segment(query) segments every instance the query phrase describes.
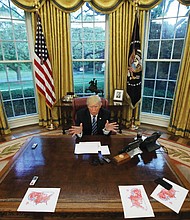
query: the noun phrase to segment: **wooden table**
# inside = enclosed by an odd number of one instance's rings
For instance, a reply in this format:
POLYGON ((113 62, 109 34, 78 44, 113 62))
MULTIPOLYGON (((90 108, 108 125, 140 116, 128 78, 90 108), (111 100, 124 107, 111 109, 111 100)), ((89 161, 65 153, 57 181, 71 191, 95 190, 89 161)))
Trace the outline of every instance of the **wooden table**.
MULTIPOLYGON (((149 219, 165 219, 169 220, 174 219, 189 219, 190 213, 190 195, 188 195, 178 215, 149 196, 156 187, 154 180, 159 176, 164 177, 186 188, 190 189, 190 184, 170 161, 167 155, 161 149, 151 153, 146 152, 132 159, 124 164, 118 166, 112 162, 108 164, 93 166, 91 160, 98 155, 74 155, 75 139, 68 135, 62 136, 44 136, 34 137, 25 144, 0 174, 0 220, 11 219, 49 219, 89 219, 117 219, 124 219, 123 210, 118 188, 119 185, 134 185, 138 184, 143 185, 153 208, 155 214, 155 218, 146 218, 149 219), (39 178, 34 187, 59 187, 61 189, 55 213, 31 213, 17 212, 17 209, 29 186, 30 181, 36 174, 39 178), (33 143, 38 143, 37 149, 32 150, 31 147, 33 143)), ((114 135, 109 137, 101 136, 88 136, 81 139, 87 141, 100 140, 102 145, 108 143, 111 153, 110 158, 118 154, 118 152, 133 139, 122 135, 114 135)))
MULTIPOLYGON (((61 113, 62 127, 63 134, 67 133, 65 131, 69 129, 73 124, 72 115, 72 102, 63 102, 61 98, 57 103, 56 101, 55 107, 59 108, 61 113)), ((128 103, 120 102, 116 102, 112 100, 111 100, 109 101, 108 102, 108 109, 109 109, 111 113, 111 117, 112 121, 114 121, 118 122, 119 126, 119 133, 122 133, 122 116, 124 108, 128 106, 128 103)))

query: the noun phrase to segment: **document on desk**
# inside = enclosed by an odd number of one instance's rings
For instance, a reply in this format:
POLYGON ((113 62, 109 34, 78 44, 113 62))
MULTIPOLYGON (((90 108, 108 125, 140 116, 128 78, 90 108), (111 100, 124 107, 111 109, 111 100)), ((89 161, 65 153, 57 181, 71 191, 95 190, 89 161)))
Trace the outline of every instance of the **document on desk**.
POLYGON ((106 144, 106 146, 101 146, 101 143, 99 142, 80 142, 77 144, 75 144, 75 148, 74 153, 77 154, 97 154, 99 150, 100 152, 101 150, 102 155, 109 155, 110 153, 109 148, 106 144))
POLYGON ((58 198, 60 192, 60 188, 28 188, 28 189, 17 210, 17 211, 30 212, 55 212, 55 210, 58 198))
POLYGON ((152 197, 161 203, 174 211, 174 212, 179 213, 179 212, 184 201, 187 195, 189 190, 186 189, 164 178, 162 179, 172 185, 172 188, 169 190, 166 189, 160 185, 157 186, 151 195, 151 197, 152 197))
POLYGON ((150 217, 154 217, 154 213, 152 207, 150 203, 147 195, 144 189, 143 185, 132 185, 128 186, 119 186, 119 190, 121 198, 123 208, 124 212, 124 218, 139 218, 150 217))

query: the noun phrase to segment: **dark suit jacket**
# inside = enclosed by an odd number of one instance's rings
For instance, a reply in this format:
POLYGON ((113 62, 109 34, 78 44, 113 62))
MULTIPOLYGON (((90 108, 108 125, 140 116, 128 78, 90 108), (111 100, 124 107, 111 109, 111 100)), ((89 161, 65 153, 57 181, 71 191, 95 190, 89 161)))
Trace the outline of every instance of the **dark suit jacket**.
MULTIPOLYGON (((81 122, 83 125, 83 135, 91 135, 92 131, 92 126, 90 113, 88 109, 89 108, 84 108, 77 111, 76 124, 78 126, 79 126, 81 122)), ((97 134, 102 135, 104 134, 102 130, 103 129, 104 129, 106 121, 110 121, 110 111, 106 110, 108 109, 100 108, 97 119, 97 134)))

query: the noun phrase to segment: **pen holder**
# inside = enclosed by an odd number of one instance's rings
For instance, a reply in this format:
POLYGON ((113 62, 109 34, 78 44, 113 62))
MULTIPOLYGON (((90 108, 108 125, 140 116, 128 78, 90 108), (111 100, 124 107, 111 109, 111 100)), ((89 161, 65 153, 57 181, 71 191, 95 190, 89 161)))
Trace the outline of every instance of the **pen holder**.
POLYGON ((113 156, 113 161, 118 165, 122 164, 130 160, 131 159, 130 155, 126 153, 123 153, 118 155, 114 157, 113 156))

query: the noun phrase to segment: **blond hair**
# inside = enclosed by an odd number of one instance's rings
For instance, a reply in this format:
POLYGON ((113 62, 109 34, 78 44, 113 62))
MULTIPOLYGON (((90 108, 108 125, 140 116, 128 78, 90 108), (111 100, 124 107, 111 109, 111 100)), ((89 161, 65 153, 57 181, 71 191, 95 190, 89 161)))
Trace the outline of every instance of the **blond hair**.
POLYGON ((101 98, 97 95, 91 95, 93 96, 89 96, 87 99, 87 106, 97 104, 101 106, 102 105, 101 98))

